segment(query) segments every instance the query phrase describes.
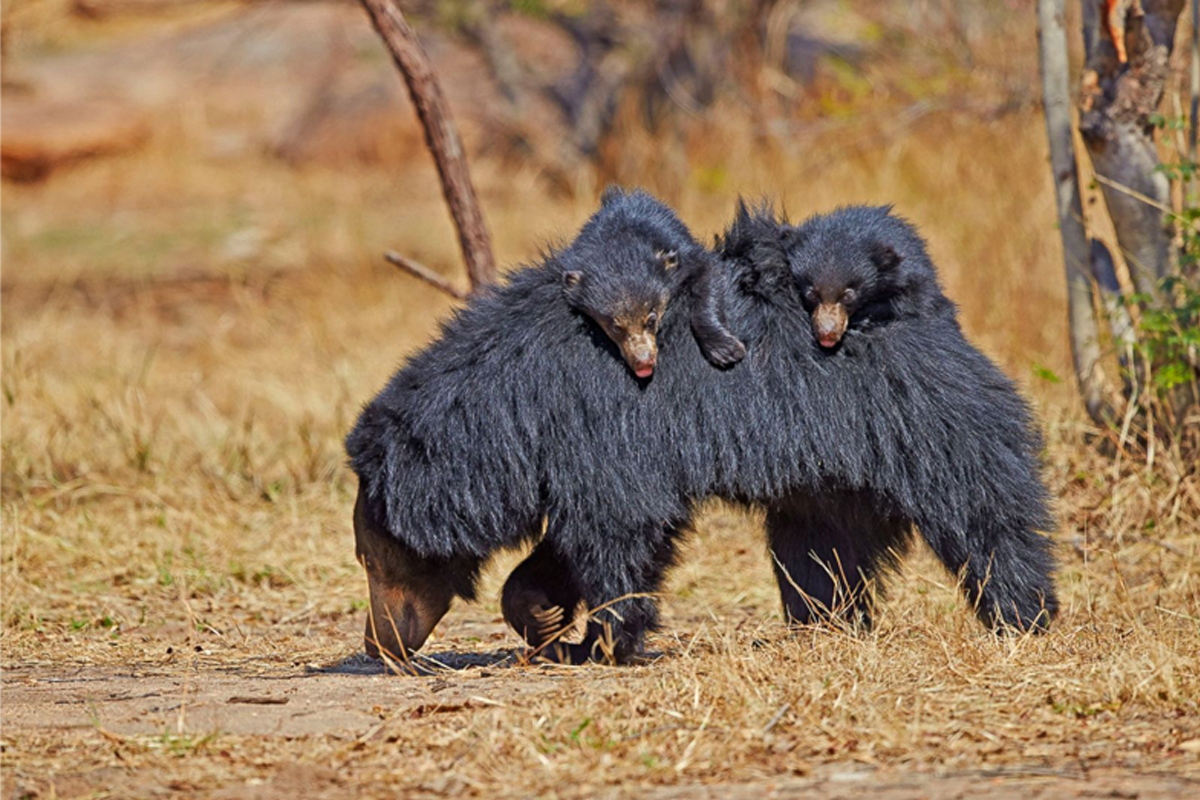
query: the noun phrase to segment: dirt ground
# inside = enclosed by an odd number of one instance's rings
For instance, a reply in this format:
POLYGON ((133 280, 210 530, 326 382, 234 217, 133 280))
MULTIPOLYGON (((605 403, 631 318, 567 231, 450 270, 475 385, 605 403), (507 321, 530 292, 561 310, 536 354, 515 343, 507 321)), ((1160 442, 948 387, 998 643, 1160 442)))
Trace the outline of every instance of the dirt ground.
MULTIPOLYGON (((301 797, 336 799, 376 795, 369 778, 304 756, 307 750, 357 751, 372 743, 393 741, 392 731, 424 718, 436 717, 442 726, 470 727, 472 717, 568 693, 572 682, 587 680, 590 691, 615 683, 640 685, 642 691, 653 691, 653 666, 631 670, 577 669, 527 664, 499 622, 459 618, 454 626, 457 639, 424 654, 425 677, 394 676, 361 653, 327 663, 274 665, 257 660, 237 665, 206 650, 166 654, 162 662, 118 667, 27 663, 6 665, 3 678, 5 778, 4 797, 148 797, 183 794, 203 798, 274 800, 301 797), (206 781, 171 776, 171 772, 124 765, 122 751, 157 750, 181 758, 190 752, 219 763, 223 746, 245 747, 250 743, 263 750, 286 749, 290 759, 267 765, 253 777, 205 788, 206 781), (19 756, 51 740, 56 751, 88 750, 86 758, 58 760, 48 772, 19 756), (505 645, 481 650, 471 640, 505 645)), ((968 768, 920 766, 909 768, 876 764, 869 759, 802 761, 784 776, 715 783, 681 780, 669 785, 642 783, 605 788, 566 776, 548 791, 559 797, 645 797, 658 799, 750 798, 882 798, 886 800, 976 798, 1184 798, 1200 792, 1200 765, 1144 763, 1132 770, 1080 756, 1067 760, 1039 759, 968 768)), ((474 796, 481 789, 468 774, 451 771, 410 788, 404 797, 474 796)), ((402 769, 407 756, 399 749, 390 758, 402 769)), ((1200 740, 1192 740, 1188 749, 1200 752, 1200 740)), ((378 796, 393 796, 383 783, 378 796)))
MULTIPOLYGON (((458 635, 508 645, 486 650, 435 647, 422 661, 430 673, 423 677, 395 676, 361 654, 330 662, 275 667, 261 662, 234 664, 212 657, 204 648, 153 664, 73 668, 33 663, 8 665, 3 674, 5 797, 149 797, 171 794, 215 799, 351 798, 375 795, 369 780, 303 755, 309 749, 357 750, 369 743, 393 741, 390 732, 421 718, 437 717, 443 725, 469 727, 471 717, 567 692, 572 681, 587 680, 591 689, 614 683, 633 683, 653 692, 652 668, 625 670, 568 669, 551 665, 528 665, 499 622, 458 620, 458 635), (193 750, 219 762, 223 742, 251 743, 266 751, 282 746, 296 759, 268 765, 257 776, 211 788, 158 771, 123 765, 122 750, 152 748, 181 755, 193 750), (23 749, 54 740, 56 750, 88 749, 87 768, 67 760, 47 772, 16 761, 23 749)), ((938 800, 964 798, 1131 798, 1172 800, 1200 794, 1200 765, 1156 765, 1149 761, 1132 770, 1077 757, 1064 761, 1040 759, 969 768, 896 767, 852 759, 804 762, 784 776, 717 783, 678 781, 672 785, 634 784, 605 788, 566 777, 549 791, 560 797, 647 797, 655 800, 721 798, 938 800)), ((410 788, 405 797, 443 797, 476 794, 479 789, 467 774, 448 773, 410 788)), ((396 751, 394 766, 403 767, 404 755, 396 751)), ((1188 749, 1200 752, 1200 740, 1193 740, 1188 749)), ((384 784, 378 796, 390 796, 384 784)))

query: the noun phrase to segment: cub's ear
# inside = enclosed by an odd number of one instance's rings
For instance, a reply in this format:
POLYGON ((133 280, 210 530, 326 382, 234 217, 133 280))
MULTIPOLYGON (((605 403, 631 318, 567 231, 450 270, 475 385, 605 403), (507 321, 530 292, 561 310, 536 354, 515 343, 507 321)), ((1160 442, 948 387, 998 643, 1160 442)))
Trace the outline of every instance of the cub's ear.
POLYGON ((657 251, 656 255, 665 271, 670 272, 674 271, 679 265, 679 257, 677 251, 673 250, 657 251))
POLYGON ((572 289, 579 285, 583 277, 583 273, 579 271, 567 271, 562 274, 562 282, 565 289, 572 289))
POLYGON ((780 244, 785 252, 791 253, 795 252, 804 246, 809 237, 809 233, 800 227, 788 224, 784 224, 779 227, 777 236, 780 244))
POLYGON ((618 185, 609 185, 603 192, 601 196, 600 201, 602 207, 609 205, 609 204, 626 196, 626 193, 622 187, 618 185))
POLYGON ((903 258, 891 245, 881 242, 876 242, 871 247, 869 251, 869 257, 876 267, 881 272, 887 272, 892 270, 902 262, 903 258))

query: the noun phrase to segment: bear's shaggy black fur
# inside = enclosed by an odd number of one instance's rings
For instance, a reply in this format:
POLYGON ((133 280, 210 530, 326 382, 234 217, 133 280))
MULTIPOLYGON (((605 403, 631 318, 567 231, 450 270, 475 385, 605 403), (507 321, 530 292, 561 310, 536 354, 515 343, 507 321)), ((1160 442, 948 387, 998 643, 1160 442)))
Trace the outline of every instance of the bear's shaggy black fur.
POLYGON ((723 245, 726 258, 753 261, 759 285, 771 274, 782 284, 792 283, 800 301, 797 317, 812 327, 806 368, 808 448, 820 461, 827 489, 809 496, 795 495, 768 504, 767 525, 786 613, 799 621, 812 618, 813 605, 798 594, 793 582, 823 604, 837 603, 868 615, 871 598, 863 579, 876 576, 903 548, 914 524, 949 570, 962 574, 964 589, 985 622, 1002 621, 1017 627, 1044 626, 1057 610, 1050 543, 1040 532, 1053 526, 1037 462, 1041 444, 1026 405, 1009 380, 962 336, 954 305, 943 295, 924 243, 912 226, 883 207, 848 207, 793 226, 743 212, 723 245), (822 312, 831 309, 845 320, 839 332, 820 325, 822 312))
MULTIPOLYGON (((385 639, 392 650, 417 648, 456 595, 471 598, 481 560, 497 550, 537 536, 546 518, 551 541, 617 539, 612 548, 566 548, 598 583, 577 588, 592 602, 616 595, 632 573, 645 573, 660 534, 642 535, 642 531, 688 515, 671 466, 656 453, 667 433, 639 416, 653 408, 640 400, 658 378, 636 379, 624 372, 623 356, 635 370, 646 362, 630 347, 618 319, 623 314, 636 322, 652 311, 658 318, 649 333, 652 341, 659 328, 680 334, 665 349, 729 366, 744 355, 744 346, 725 330, 720 302, 726 295, 712 284, 710 273, 717 262, 670 209, 645 193, 606 192, 602 207, 568 248, 549 254, 541 264, 514 273, 507 285, 479 297, 444 326, 441 337, 407 364, 363 411, 345 446, 361 484, 355 515, 358 556, 367 567, 373 603, 387 619, 368 619, 368 651, 385 639)), ((644 601, 630 619, 635 642, 653 616, 652 604, 644 601)), ((661 576, 665 563, 650 570, 661 576)))
POLYGON ((498 549, 536 538, 545 519, 545 536, 504 590, 519 595, 532 587, 569 610, 579 598, 601 611, 589 625, 588 639, 565 654, 573 660, 594 655, 592 644, 607 635, 616 662, 633 657, 658 616, 654 598, 696 501, 711 496, 764 505, 786 609, 793 620, 809 620, 841 605, 869 612, 863 588, 904 547, 915 524, 951 572, 959 572, 982 620, 1025 628, 1044 625, 1055 610, 1049 542, 1038 532, 1051 526, 1037 466, 1038 441, 1026 407, 1003 374, 965 341, 915 231, 882 210, 859 217, 821 218, 794 230, 768 215, 743 211, 720 244, 725 269, 713 272, 711 290, 724 297, 728 324, 749 347, 744 361, 731 370, 713 369, 693 342, 690 321, 705 298, 684 292, 664 310, 657 338, 664 355, 651 380, 632 380, 610 342, 564 300, 559 256, 514 274, 506 286, 471 303, 446 326, 440 339, 413 359, 364 411, 346 445, 360 482, 359 556, 379 562, 378 548, 389 548, 380 601, 419 622, 400 621, 397 646, 419 646, 456 593, 469 598, 477 565, 498 549), (834 351, 817 345, 799 287, 806 258, 841 240, 848 260, 889 247, 933 300, 911 317, 902 293, 893 298, 895 314, 877 325, 851 325, 834 351))
MULTIPOLYGON (((676 357, 666 366, 662 384, 680 378, 672 390, 696 395, 695 426, 679 420, 672 433, 682 462, 692 469, 691 454, 712 453, 714 473, 701 472, 689 491, 763 503, 767 533, 786 615, 799 623, 841 614, 869 623, 874 582, 907 547, 915 525, 945 565, 963 578, 963 588, 985 623, 1044 628, 1057 609, 1049 541, 1039 533, 1052 525, 1036 459, 1041 445, 1027 407, 1008 379, 962 337, 953 304, 943 295, 922 240, 911 226, 884 208, 852 207, 814 218, 797 227, 743 209, 719 246, 727 267, 729 324, 750 346, 745 365, 728 376, 677 371, 676 357), (817 324, 820 310, 837 305, 845 317, 834 341, 817 324)), ((536 597, 535 587, 564 614, 566 625, 578 596, 563 577, 579 571, 549 552, 558 546, 549 538, 509 577, 504 596, 536 597)), ((506 617, 521 631, 537 618, 505 604, 506 617)), ((673 533, 681 524, 676 520, 663 529, 673 533)))

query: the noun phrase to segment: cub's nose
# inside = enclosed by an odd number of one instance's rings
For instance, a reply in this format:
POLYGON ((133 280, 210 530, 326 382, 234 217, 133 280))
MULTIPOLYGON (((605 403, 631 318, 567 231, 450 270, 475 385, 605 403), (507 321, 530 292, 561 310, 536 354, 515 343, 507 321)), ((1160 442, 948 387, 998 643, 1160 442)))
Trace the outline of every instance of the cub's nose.
POLYGON ((624 354, 627 362, 636 376, 640 378, 649 378, 653 373, 656 365, 657 353, 656 342, 652 336, 644 334, 628 341, 624 354))
POLYGON ((813 312, 812 323, 815 337, 822 347, 828 349, 837 345, 844 335, 848 322, 848 316, 844 307, 840 304, 822 304, 813 312))

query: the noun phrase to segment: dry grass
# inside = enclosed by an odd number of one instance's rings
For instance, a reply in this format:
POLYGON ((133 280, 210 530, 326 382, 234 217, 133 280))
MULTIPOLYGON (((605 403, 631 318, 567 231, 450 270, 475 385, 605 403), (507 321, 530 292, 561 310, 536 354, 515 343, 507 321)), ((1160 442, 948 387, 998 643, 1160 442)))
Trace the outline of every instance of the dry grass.
MULTIPOLYGON (((473 653, 490 666, 422 678, 359 677, 365 695, 344 700, 373 722, 291 736, 233 732, 188 720, 188 697, 219 677, 327 679, 309 666, 340 665, 360 648, 366 584, 353 558, 349 518, 354 486, 339 443, 357 409, 451 309, 443 297, 383 265, 378 254, 393 245, 432 265, 454 264, 456 254, 430 166, 416 163, 399 178, 362 171, 292 171, 253 156, 227 163, 180 156, 187 130, 139 155, 83 166, 62 182, 4 189, 2 658, 7 676, 3 748, 4 794, 203 792, 276 778, 251 797, 330 792, 369 782, 375 795, 584 796, 601 787, 775 782, 838 770, 944 771, 986 779, 1018 775, 1081 776, 1115 770, 1200 779, 1200 485, 1195 466, 1160 457, 1152 471, 1131 456, 1118 465, 1091 450, 1069 386, 1034 379, 1035 365, 1068 376, 1063 290, 1039 117, 1032 109, 989 122, 935 113, 880 146, 842 151, 840 134, 811 142, 806 155, 757 157, 718 137, 706 144, 738 179, 715 189, 702 173, 671 197, 698 231, 713 232, 728 218, 734 192, 777 195, 795 217, 845 201, 888 201, 923 226, 970 335, 1031 392, 1046 424, 1048 479, 1058 500, 1063 616, 1047 637, 998 640, 982 631, 933 559, 919 550, 897 577, 874 633, 784 630, 756 517, 720 507, 706 516, 664 598, 667 627, 651 644, 665 656, 653 665, 624 669, 513 666, 517 638, 503 629, 496 599, 510 556, 488 572, 481 605, 454 608, 427 649, 433 654, 473 653), (32 722, 11 705, 15 687, 61 677, 130 674, 168 679, 178 700, 123 728, 106 711, 102 689, 73 694, 32 722), (317 765, 314 772, 279 772, 289 762, 317 765), (85 724, 53 727, 59 713, 85 724)), ((476 170, 502 261, 530 257, 541 240, 571 231, 592 203, 547 200, 532 175, 510 175, 485 161, 476 170)))

